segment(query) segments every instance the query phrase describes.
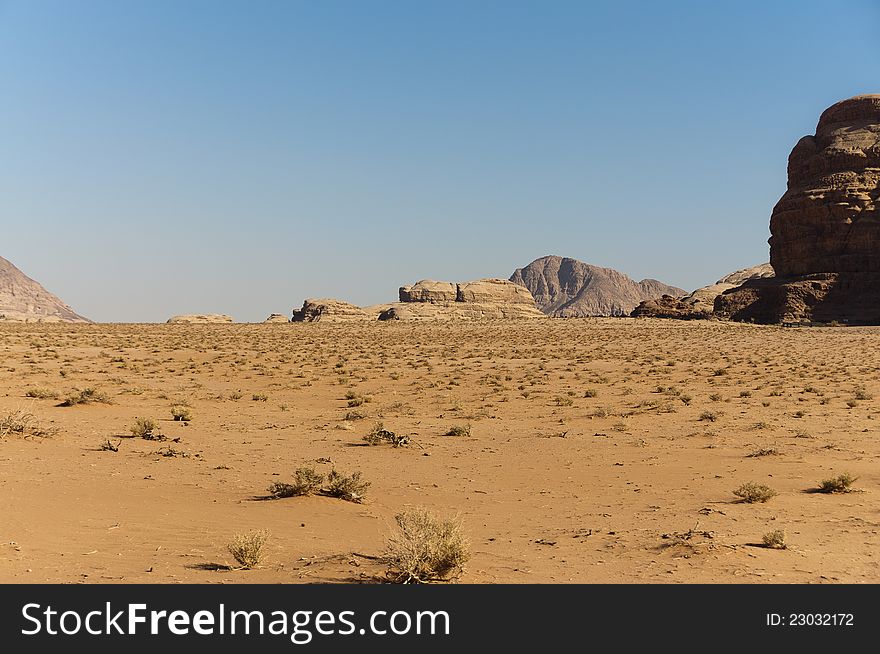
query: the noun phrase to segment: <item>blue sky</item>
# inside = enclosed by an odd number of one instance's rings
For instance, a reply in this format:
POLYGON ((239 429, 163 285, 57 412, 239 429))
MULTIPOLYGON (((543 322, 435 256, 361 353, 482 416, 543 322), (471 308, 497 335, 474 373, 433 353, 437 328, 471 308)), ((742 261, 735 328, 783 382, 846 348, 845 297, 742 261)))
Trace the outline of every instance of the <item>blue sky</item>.
POLYGON ((820 112, 839 99, 880 89, 880 4, 873 0, 725 2, 404 1, 366 0, 296 2, 0 0, 0 211, 3 229, 0 253, 84 314, 100 321, 160 321, 181 312, 220 312, 255 321, 299 305, 307 296, 333 296, 363 305, 394 299, 398 285, 426 278, 457 280, 507 275, 541 255, 559 254, 693 289, 730 271, 768 260, 769 212, 785 188, 786 157, 798 138, 813 131, 820 112))

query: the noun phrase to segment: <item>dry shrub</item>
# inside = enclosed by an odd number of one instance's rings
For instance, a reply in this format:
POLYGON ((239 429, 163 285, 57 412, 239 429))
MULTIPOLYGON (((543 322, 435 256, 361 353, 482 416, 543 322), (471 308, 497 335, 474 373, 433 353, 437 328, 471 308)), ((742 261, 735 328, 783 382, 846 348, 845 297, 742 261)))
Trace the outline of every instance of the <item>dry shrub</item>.
POLYGON ((397 583, 423 583, 447 579, 454 572, 458 571, 470 557, 470 547, 459 518, 440 520, 426 509, 419 507, 402 512, 395 516, 398 529, 390 538, 387 557, 390 568, 389 577, 397 583))
POLYGON ((130 431, 134 437, 138 437, 148 440, 162 440, 165 438, 158 433, 158 423, 153 418, 136 418, 134 424, 130 427, 130 431))
POLYGON ((372 484, 361 480, 361 471, 356 471, 349 475, 343 475, 334 469, 329 474, 327 478, 327 486, 324 490, 325 494, 345 500, 357 503, 361 503, 364 498, 366 489, 372 484))
POLYGON ((258 567, 265 559, 267 554, 265 550, 270 534, 267 530, 258 530, 250 532, 234 534, 232 541, 227 546, 228 550, 239 565, 243 568, 250 569, 258 567))
POLYGON ((46 399, 58 399, 58 393, 50 389, 44 388, 32 388, 27 390, 25 394, 27 398, 46 399))
POLYGON ((732 493, 741 498, 743 502, 752 503, 766 502, 777 494, 777 492, 765 485, 749 482, 742 485, 732 493))
POLYGON ((293 483, 273 482, 268 489, 269 493, 275 498, 284 498, 288 497, 309 495, 319 491, 324 481, 324 476, 318 473, 312 468, 300 468, 295 471, 293 483))
POLYGON ((787 549, 786 538, 786 532, 783 530, 775 530, 764 534, 762 541, 764 547, 772 549, 787 549))
POLYGON ((820 482, 819 488, 819 492, 824 493, 845 493, 854 491, 851 486, 858 478, 853 476, 849 473, 844 473, 833 478, 826 479, 820 482))
POLYGON ((76 390, 68 394, 61 405, 66 407, 75 406, 80 404, 101 403, 110 404, 111 402, 108 396, 104 393, 94 388, 87 388, 80 390, 76 390))
POLYGON ((171 412, 173 420, 178 421, 191 421, 192 417, 192 413, 191 409, 187 406, 183 405, 175 405, 171 407, 171 412))
POLYGON ((4 438, 8 436, 20 436, 26 438, 46 438, 54 435, 56 430, 42 427, 39 423, 35 415, 18 408, 0 419, 0 438, 4 438))

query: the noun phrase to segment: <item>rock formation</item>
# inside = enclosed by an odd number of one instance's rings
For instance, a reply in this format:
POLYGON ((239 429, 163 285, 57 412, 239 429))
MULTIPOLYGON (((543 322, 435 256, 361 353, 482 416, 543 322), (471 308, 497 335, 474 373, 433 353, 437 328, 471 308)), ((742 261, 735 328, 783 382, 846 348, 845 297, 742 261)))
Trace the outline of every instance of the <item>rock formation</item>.
POLYGON ((301 309, 293 310, 292 322, 346 322, 375 320, 377 316, 355 305, 343 301, 330 298, 323 298, 319 299, 309 298, 304 301, 301 309))
POLYGON ((774 277, 774 271, 769 262, 755 266, 739 270, 729 274, 711 285, 703 287, 682 298, 683 302, 692 306, 695 310, 709 313, 713 312, 715 299, 725 291, 735 288, 752 279, 760 279, 774 277))
POLYGON ((169 324, 214 324, 233 323, 233 317, 223 314, 185 314, 174 316, 166 321, 169 324))
POLYGON ((863 324, 880 324, 880 98, 880 94, 857 96, 831 106, 820 116, 815 135, 803 137, 792 150, 788 163, 788 189, 773 209, 770 224, 770 261, 776 273, 776 278, 752 280, 719 296, 715 302, 715 314, 737 320, 767 323, 786 321, 844 321, 863 324))
POLYGON ((653 318, 667 318, 683 320, 708 319, 712 317, 712 311, 696 305, 688 303, 681 299, 668 295, 664 295, 659 298, 643 301, 632 311, 631 316, 638 318, 648 317, 653 318))
POLYGON ((517 269, 510 278, 511 282, 524 287, 530 291, 538 308, 547 315, 560 317, 613 316, 626 316, 642 301, 657 298, 665 294, 675 297, 685 295, 686 291, 652 279, 647 279, 637 282, 624 274, 612 269, 594 266, 574 259, 555 256, 545 256, 534 261, 524 268, 517 269))
POLYGON ((74 322, 91 322, 76 313, 60 299, 46 290, 42 285, 27 276, 5 258, 0 257, 0 320, 19 321, 74 322))
POLYGON ((399 289, 399 302, 386 307, 378 316, 379 320, 462 319, 543 318, 544 314, 536 308, 534 299, 526 288, 501 279, 482 279, 469 282, 457 283, 422 280, 411 286, 404 286, 399 289))
POLYGON ((774 271, 768 262, 757 266, 736 271, 720 279, 714 284, 700 288, 685 296, 677 298, 673 296, 667 295, 640 303, 630 314, 634 317, 646 317, 688 319, 706 319, 713 316, 715 299, 724 292, 737 287, 751 279, 760 279, 774 276, 774 271))
POLYGON ((287 323, 291 320, 283 314, 273 313, 263 323, 287 323))

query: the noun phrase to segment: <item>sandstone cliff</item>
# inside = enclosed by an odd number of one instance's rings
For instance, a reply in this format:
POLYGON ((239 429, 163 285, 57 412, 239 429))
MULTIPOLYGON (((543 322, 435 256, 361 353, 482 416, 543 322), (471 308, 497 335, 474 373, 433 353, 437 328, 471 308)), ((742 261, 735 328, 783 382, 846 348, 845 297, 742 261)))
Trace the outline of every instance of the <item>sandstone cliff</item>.
POLYGON ((880 95, 861 95, 835 104, 820 115, 815 135, 803 137, 792 150, 788 164, 788 189, 773 209, 770 224, 770 255, 776 278, 746 281, 742 286, 725 292, 715 300, 715 314, 736 320, 762 322, 797 321, 844 321, 852 323, 880 324, 880 95))

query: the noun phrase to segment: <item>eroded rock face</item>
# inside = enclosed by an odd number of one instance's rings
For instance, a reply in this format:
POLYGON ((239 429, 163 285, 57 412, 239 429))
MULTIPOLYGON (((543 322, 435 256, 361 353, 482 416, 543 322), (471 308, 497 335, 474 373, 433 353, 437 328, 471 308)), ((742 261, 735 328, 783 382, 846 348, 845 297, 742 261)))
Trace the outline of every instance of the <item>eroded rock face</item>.
POLYGON ((534 299, 527 289, 502 279, 490 278, 467 282, 457 283, 422 280, 411 286, 402 286, 399 291, 400 302, 384 307, 378 316, 378 320, 496 319, 515 318, 543 318, 544 314, 536 308, 534 299))
POLYGON ((304 301, 301 309, 293 311, 292 322, 347 322, 372 320, 376 318, 363 309, 350 303, 330 298, 323 298, 319 299, 309 298, 304 301))
POLYGON ((532 294, 539 309, 547 315, 558 317, 628 316, 640 302, 657 298, 665 294, 679 297, 685 295, 685 290, 651 279, 647 279, 637 282, 626 275, 615 270, 591 265, 575 259, 556 256, 545 256, 534 261, 524 268, 517 269, 510 278, 511 282, 524 287, 532 294))
POLYGON ((825 111, 819 119, 815 136, 804 136, 791 151, 788 166, 788 189, 774 208, 770 225, 771 264, 780 278, 816 273, 880 272, 880 95, 863 95, 839 102, 825 111))
POLYGON ((233 323, 233 317, 223 314, 185 314, 172 317, 166 321, 170 324, 178 323, 197 324, 212 324, 233 323))
POLYGON ((774 208, 770 223, 771 263, 776 273, 776 278, 751 280, 716 297, 715 314, 736 320, 769 323, 783 321, 845 321, 857 324, 879 324, 880 314, 877 305, 880 300, 880 95, 862 95, 837 103, 822 113, 814 136, 803 137, 790 153, 788 168, 788 189, 774 208))
POLYGON ((638 318, 666 318, 683 320, 706 319, 712 317, 712 312, 697 307, 678 298, 668 295, 664 295, 659 298, 642 302, 632 311, 631 316, 638 318))
POLYGON ((287 323, 291 321, 283 314, 273 313, 263 322, 268 323, 287 323))
POLYGON ((422 280, 411 286, 401 286, 399 289, 399 302, 419 302, 438 303, 455 302, 457 299, 458 289, 458 285, 450 282, 445 282, 430 280, 422 280))
POLYGON ((60 299, 46 290, 42 285, 27 276, 5 258, 0 257, 0 320, 29 322, 33 321, 52 322, 91 322, 76 313, 60 299))

